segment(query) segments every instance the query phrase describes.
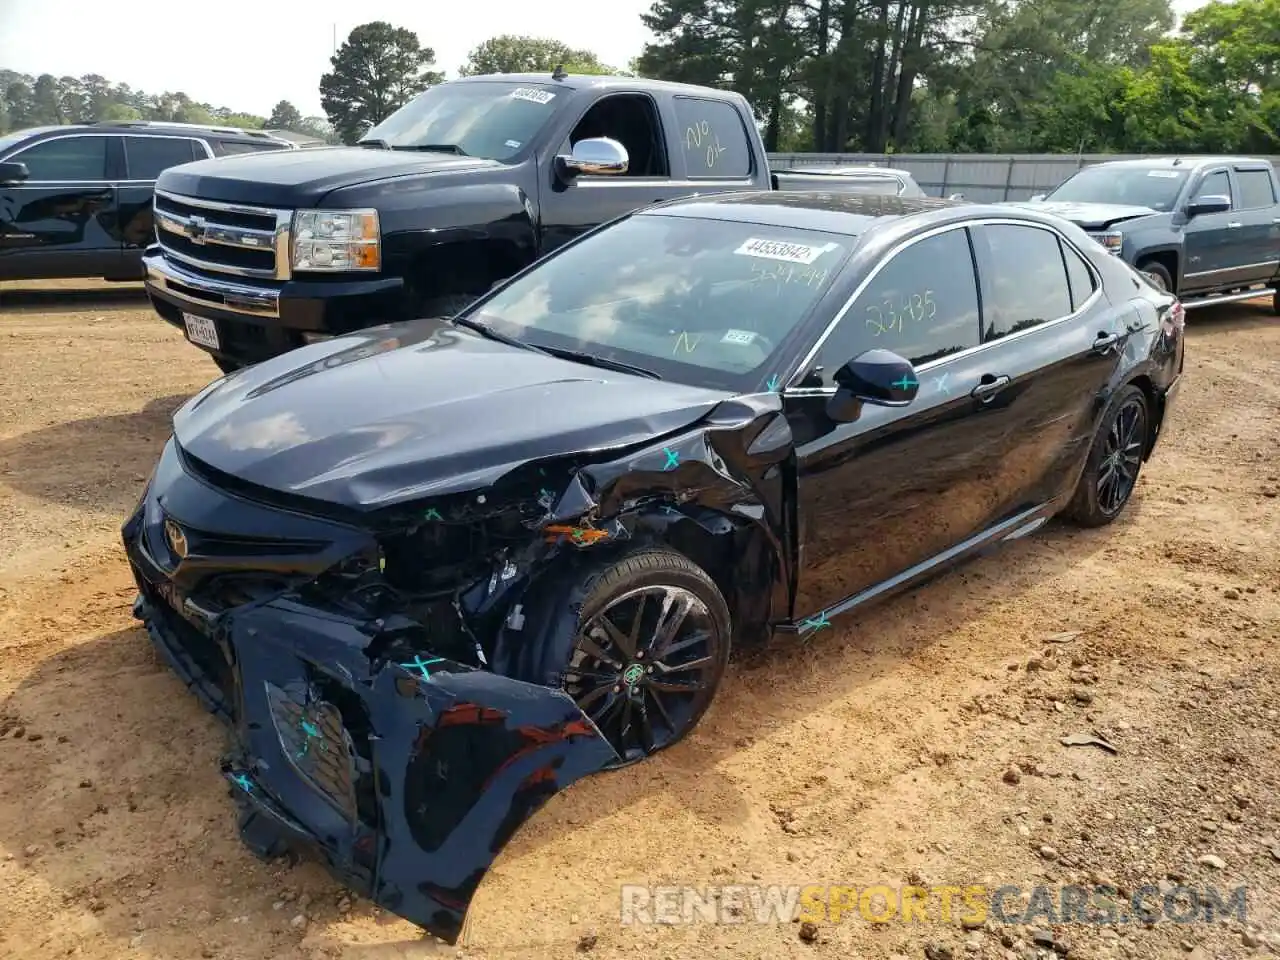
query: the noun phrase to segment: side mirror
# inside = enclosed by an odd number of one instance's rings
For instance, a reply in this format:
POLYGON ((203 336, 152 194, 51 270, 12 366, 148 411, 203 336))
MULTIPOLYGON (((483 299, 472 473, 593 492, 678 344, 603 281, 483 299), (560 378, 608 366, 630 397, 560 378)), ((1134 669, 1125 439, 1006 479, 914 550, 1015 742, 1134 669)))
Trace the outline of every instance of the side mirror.
POLYGON ((910 404, 917 395, 919 384, 913 365, 901 356, 884 349, 872 349, 847 362, 833 375, 838 390, 828 403, 827 412, 831 419, 840 422, 851 422, 857 419, 864 403, 888 407, 902 407, 910 404))
POLYGON ((624 145, 610 138, 601 137, 584 139, 574 145, 570 155, 562 155, 555 158, 561 175, 570 178, 580 175, 616 175, 625 174, 629 167, 629 157, 624 145))
POLYGON ((1194 199, 1187 207, 1187 213, 1188 217, 1226 212, 1231 208, 1231 198, 1223 195, 1204 195, 1194 199))
POLYGON ((0 162, 0 183, 12 184, 26 181, 29 177, 29 171, 25 163, 13 161, 0 162))
POLYGON ((1043 202, 1046 198, 1046 194, 1040 193, 1042 194, 1037 194, 1030 197, 1030 202, 1043 202))

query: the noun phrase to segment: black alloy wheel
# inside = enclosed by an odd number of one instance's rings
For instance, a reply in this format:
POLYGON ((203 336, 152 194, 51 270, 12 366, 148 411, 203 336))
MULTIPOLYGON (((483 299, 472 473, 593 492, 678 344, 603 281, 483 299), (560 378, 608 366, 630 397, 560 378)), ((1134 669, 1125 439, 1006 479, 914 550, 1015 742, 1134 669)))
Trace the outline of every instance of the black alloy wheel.
POLYGON ((1111 516, 1118 514, 1130 497, 1135 486, 1141 467, 1143 449, 1146 437, 1146 407, 1141 397, 1130 397, 1119 407, 1106 435, 1097 483, 1099 505, 1104 514, 1111 516))
POLYGON ((667 551, 650 551, 622 560, 602 581, 614 580, 602 603, 584 603, 584 612, 564 676, 564 687, 618 753, 620 766, 640 760, 679 741, 697 723, 713 698, 729 654, 728 609, 711 579, 683 556, 667 551), (626 570, 632 564, 640 564, 640 569, 626 570))
POLYGON ((1081 525, 1092 527, 1109 523, 1119 515, 1131 498, 1139 476, 1149 435, 1149 411, 1146 395, 1137 387, 1128 384, 1113 398, 1092 445, 1085 469, 1065 514, 1081 525))

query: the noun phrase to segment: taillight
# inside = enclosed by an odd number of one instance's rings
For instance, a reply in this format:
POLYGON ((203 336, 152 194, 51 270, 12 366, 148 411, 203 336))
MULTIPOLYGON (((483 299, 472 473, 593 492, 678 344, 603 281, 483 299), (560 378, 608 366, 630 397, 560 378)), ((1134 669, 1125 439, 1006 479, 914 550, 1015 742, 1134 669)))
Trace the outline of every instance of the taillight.
POLYGON ((1180 300, 1175 300, 1170 308, 1169 315, 1170 319, 1180 331, 1185 325, 1185 308, 1180 300))

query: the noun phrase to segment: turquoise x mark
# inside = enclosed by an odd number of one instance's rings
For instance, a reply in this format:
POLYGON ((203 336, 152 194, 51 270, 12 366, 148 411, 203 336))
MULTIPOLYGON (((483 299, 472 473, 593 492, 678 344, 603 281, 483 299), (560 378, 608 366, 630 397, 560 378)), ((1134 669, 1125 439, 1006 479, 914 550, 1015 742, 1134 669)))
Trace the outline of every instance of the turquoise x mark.
POLYGON ((675 469, 679 464, 679 455, 678 451, 665 447, 662 449, 666 456, 666 463, 663 470, 668 470, 675 469))
POLYGON ((826 612, 824 611, 816 617, 811 617, 801 622, 801 631, 815 631, 831 625, 826 612))
POLYGON ((425 679, 429 676, 428 666, 437 662, 444 662, 444 658, 434 658, 424 661, 420 655, 416 655, 413 661, 406 663, 397 664, 402 668, 410 672, 418 671, 421 677, 425 679))
POLYGON ((910 378, 904 375, 901 379, 892 383, 893 386, 904 390, 912 386, 918 386, 918 381, 910 378))
POLYGON ((778 392, 780 385, 780 378, 777 374, 773 374, 766 383, 766 387, 769 392, 778 392))
POLYGON ((252 792, 253 784, 249 777, 243 773, 238 773, 231 778, 237 785, 247 792, 252 792))
POLYGON ((436 508, 429 508, 424 515, 424 519, 431 520, 441 521, 442 517, 436 508))
MULTIPOLYGON (((321 734, 318 728, 313 723, 303 718, 300 722, 300 726, 307 739, 304 742, 301 750, 296 756, 300 758, 308 753, 311 739, 320 739, 321 734)), ((327 752, 327 746, 322 739, 320 742, 320 748, 322 752, 327 752)))

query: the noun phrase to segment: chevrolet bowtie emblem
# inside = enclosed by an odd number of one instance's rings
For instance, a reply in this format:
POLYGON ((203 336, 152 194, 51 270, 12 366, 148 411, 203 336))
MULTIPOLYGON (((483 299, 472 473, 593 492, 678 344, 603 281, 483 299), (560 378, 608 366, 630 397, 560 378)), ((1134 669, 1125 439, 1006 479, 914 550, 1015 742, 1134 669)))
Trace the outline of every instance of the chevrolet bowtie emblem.
POLYGON ((208 228, 207 221, 200 217, 194 216, 188 221, 185 232, 188 239, 194 243, 200 245, 205 243, 208 228))

